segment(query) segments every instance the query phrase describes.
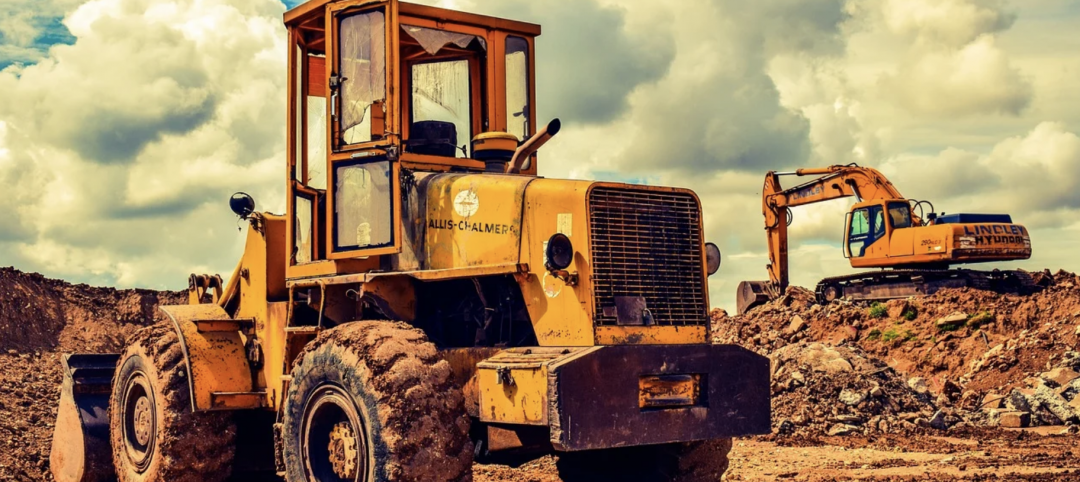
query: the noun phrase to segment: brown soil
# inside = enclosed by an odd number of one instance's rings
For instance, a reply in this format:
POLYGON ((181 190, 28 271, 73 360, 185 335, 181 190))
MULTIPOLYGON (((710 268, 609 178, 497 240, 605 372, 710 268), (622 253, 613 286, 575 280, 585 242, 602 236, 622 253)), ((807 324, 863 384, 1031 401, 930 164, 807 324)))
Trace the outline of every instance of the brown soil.
POLYGON ((123 349, 125 340, 139 328, 151 324, 161 316, 157 309, 158 304, 183 302, 186 298, 179 293, 144 290, 122 290, 76 285, 9 268, 0 268, 0 481, 29 481, 52 480, 48 470, 48 459, 62 374, 60 355, 76 351, 95 353, 118 352, 123 349))

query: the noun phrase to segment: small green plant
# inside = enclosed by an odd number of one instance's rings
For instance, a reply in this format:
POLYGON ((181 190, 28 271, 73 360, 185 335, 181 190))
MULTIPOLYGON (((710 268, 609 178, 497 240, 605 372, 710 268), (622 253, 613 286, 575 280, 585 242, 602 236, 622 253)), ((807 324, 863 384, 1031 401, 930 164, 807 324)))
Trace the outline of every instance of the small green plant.
POLYGON ((977 329, 983 325, 993 323, 996 319, 994 314, 988 311, 982 311, 970 317, 967 321, 967 325, 973 328, 977 329))
POLYGON ((894 328, 888 330, 881 334, 881 340, 885 342, 891 342, 899 340, 902 343, 915 339, 916 335, 910 330, 905 330, 902 332, 894 328))
POLYGON ((903 312, 902 317, 905 320, 910 321, 914 321, 917 317, 917 313, 914 309, 908 309, 903 312))
POLYGON ((874 318, 880 319, 888 316, 888 308, 884 305, 875 301, 869 308, 869 317, 874 318))
POLYGON ((870 341, 882 339, 881 338, 882 336, 882 332, 878 329, 874 329, 870 331, 866 337, 866 340, 872 340, 870 341))
POLYGON ((939 331, 944 332, 950 332, 958 330, 959 328, 963 326, 963 323, 951 323, 947 324, 938 325, 939 331))

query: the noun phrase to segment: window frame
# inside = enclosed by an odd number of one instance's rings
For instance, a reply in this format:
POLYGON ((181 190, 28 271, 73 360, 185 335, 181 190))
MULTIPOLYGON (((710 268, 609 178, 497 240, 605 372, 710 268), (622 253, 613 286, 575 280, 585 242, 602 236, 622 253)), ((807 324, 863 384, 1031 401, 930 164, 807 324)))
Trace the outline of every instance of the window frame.
POLYGON ((903 229, 913 227, 914 225, 913 215, 911 211, 911 205, 906 202, 889 202, 886 206, 886 210, 889 226, 893 229, 903 229), (896 225, 891 212, 894 206, 905 208, 907 211, 907 218, 908 224, 904 226, 898 226, 896 225))
POLYGON ((392 46, 399 45, 398 20, 398 2, 361 0, 326 5, 327 71, 326 78, 330 79, 335 73, 340 73, 340 63, 341 23, 345 18, 381 10, 384 14, 385 82, 384 121, 384 133, 382 138, 354 144, 345 144, 342 138, 344 132, 340 129, 341 107, 341 96, 328 88, 327 95, 327 114, 331 119, 327 126, 331 160, 345 158, 354 152, 386 147, 393 144, 393 139, 401 134, 394 128, 399 125, 400 105, 400 94, 394 87, 398 81, 398 54, 392 46))
MULTIPOLYGON (((533 75, 534 70, 533 59, 534 55, 532 39, 524 36, 508 33, 502 35, 501 70, 503 80, 501 93, 502 99, 501 104, 504 117, 503 131, 517 135, 509 130, 511 116, 509 103, 508 88, 509 83, 508 72, 506 65, 507 48, 511 38, 518 39, 525 43, 525 52, 526 56, 525 73, 526 106, 528 111, 524 112, 526 118, 526 127, 525 134, 526 138, 535 134, 535 101, 533 75)), ((525 141, 525 137, 519 140, 525 141)))
MULTIPOLYGON (((411 70, 413 65, 432 62, 464 59, 469 62, 470 118, 471 131, 467 140, 468 149, 471 154, 471 140, 478 133, 486 131, 485 125, 489 125, 492 114, 492 102, 486 102, 491 96, 491 81, 493 62, 492 40, 489 32, 481 28, 449 22, 437 22, 427 18, 403 16, 399 19, 398 31, 400 36, 401 25, 406 25, 475 36, 483 39, 487 44, 486 54, 481 56, 470 53, 455 52, 425 56, 418 60, 400 59, 401 96, 400 103, 402 121, 400 128, 403 140, 410 138, 410 129, 413 118, 412 107, 412 81, 411 70)), ((402 157, 406 159, 430 159, 447 160, 450 164, 467 163, 475 163, 482 169, 483 163, 467 158, 422 155, 403 151, 402 157)))
POLYGON ((331 260, 399 253, 401 245, 401 235, 402 228, 400 220, 401 202, 400 163, 393 161, 382 155, 340 161, 332 163, 332 170, 329 181, 332 191, 328 191, 327 200, 327 223, 330 228, 330 232, 326 238, 326 248, 327 258, 331 260), (375 163, 384 162, 389 163, 389 182, 391 202, 390 207, 391 239, 389 243, 367 246, 351 246, 337 247, 338 232, 336 204, 337 200, 337 176, 338 168, 375 163))
MULTIPOLYGON (((478 69, 478 63, 472 55, 453 55, 428 57, 421 61, 413 61, 403 62, 402 90, 404 94, 402 107, 404 124, 407 128, 403 128, 404 133, 410 130, 415 118, 412 78, 412 70, 415 66, 434 63, 461 61, 466 61, 469 74, 468 78, 469 106, 469 126, 470 130, 465 136, 466 155, 462 158, 455 155, 454 159, 470 159, 469 155, 472 149, 471 143, 477 132, 482 132, 478 127, 481 123, 478 113, 480 109, 478 105, 482 96, 479 88, 473 80, 478 69)), ((403 139, 409 139, 408 134, 403 139)))

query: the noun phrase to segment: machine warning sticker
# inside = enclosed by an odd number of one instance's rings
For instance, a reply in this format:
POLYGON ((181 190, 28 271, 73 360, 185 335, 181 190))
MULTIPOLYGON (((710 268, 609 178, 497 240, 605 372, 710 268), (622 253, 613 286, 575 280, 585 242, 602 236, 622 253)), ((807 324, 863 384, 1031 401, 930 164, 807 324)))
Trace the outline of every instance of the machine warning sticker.
POLYGON ((458 193, 454 200, 454 206, 456 213, 463 217, 468 218, 477 212, 479 205, 478 195, 472 189, 467 189, 458 193))
POLYGON ((557 232, 565 235, 572 238, 572 231, 573 217, 572 213, 559 213, 557 216, 557 232))

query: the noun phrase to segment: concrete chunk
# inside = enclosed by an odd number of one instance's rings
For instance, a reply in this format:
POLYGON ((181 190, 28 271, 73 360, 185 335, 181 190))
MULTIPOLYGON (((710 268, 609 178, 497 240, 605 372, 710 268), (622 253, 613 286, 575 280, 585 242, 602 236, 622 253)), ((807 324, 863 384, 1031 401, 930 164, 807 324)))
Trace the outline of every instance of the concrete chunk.
POLYGON ((1064 386, 1068 385, 1075 380, 1080 379, 1080 374, 1069 368, 1056 368, 1040 375, 1044 380, 1055 382, 1055 386, 1064 386))
POLYGON ((980 408, 985 411, 993 409, 999 409, 1003 407, 1004 401, 1006 397, 995 393, 988 393, 983 399, 980 405, 980 408))
POLYGON ((1031 418, 1030 414, 1026 412, 1014 411, 1003 411, 998 414, 998 425, 1007 428, 1024 428, 1029 426, 1031 418))

